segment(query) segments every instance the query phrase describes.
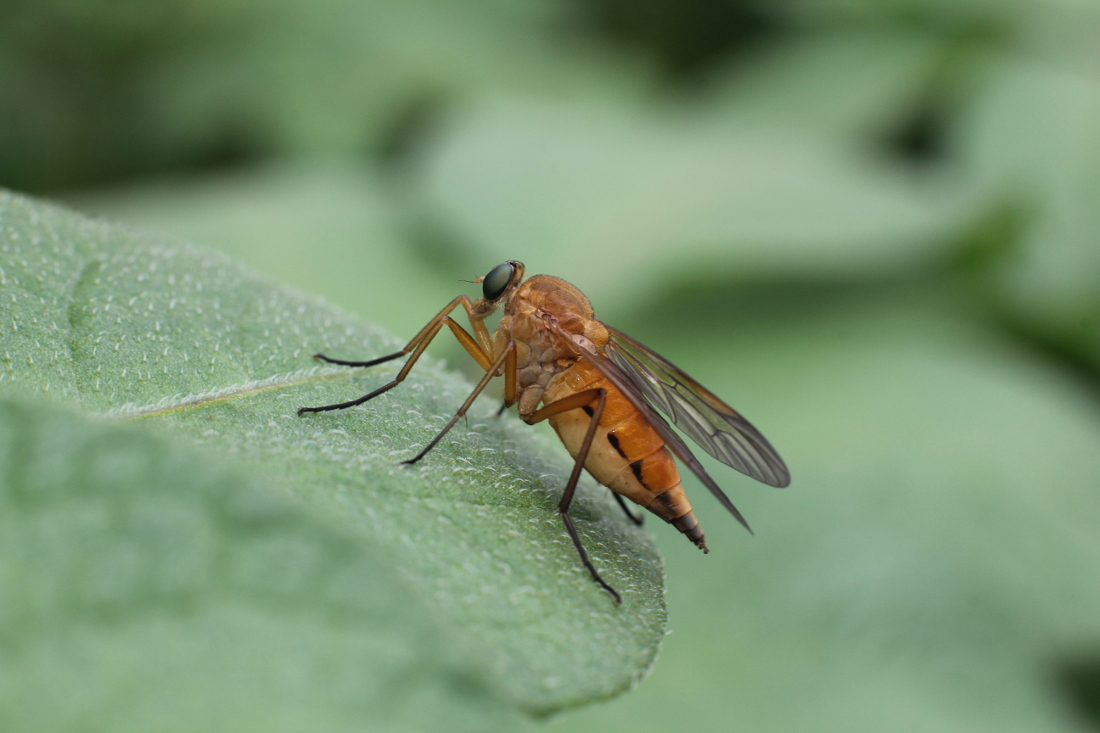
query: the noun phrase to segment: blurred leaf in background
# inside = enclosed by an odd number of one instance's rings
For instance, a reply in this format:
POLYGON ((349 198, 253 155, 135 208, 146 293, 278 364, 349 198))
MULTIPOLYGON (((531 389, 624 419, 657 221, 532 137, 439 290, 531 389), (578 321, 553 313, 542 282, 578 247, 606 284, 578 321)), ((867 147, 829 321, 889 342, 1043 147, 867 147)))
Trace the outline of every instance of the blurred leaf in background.
MULTIPOLYGON (((668 561, 671 635, 650 679, 615 702, 578 711, 548 724, 563 730, 662 730, 683 726, 756 730, 1080 730, 1100 727, 1100 547, 1100 53, 1100 3, 1062 0, 691 0, 587 0, 221 3, 175 0, 152 9, 91 2, 6 3, 0 33, 0 185, 65 196, 79 207, 232 252, 262 271, 332 300, 407 338, 469 280, 506 258, 572 281, 591 297, 598 315, 661 351, 744 412, 771 438, 792 467, 792 488, 764 491, 721 467, 714 472, 753 523, 757 537, 741 536, 705 495, 696 502, 715 551, 704 559, 665 526, 649 528, 668 561)), ((464 360, 461 350, 441 344, 432 352, 464 360)))
POLYGON ((399 147, 403 136, 427 120, 442 102, 500 87, 553 94, 563 86, 577 92, 577 80, 595 96, 617 88, 625 95, 641 82, 628 61, 610 57, 589 43, 563 55, 539 29, 552 6, 544 2, 507 3, 496 0, 456 3, 427 0, 224 2, 201 0, 170 0, 166 3, 14 0, 4 4, 0 35, 0 117, 6 127, 0 145, 0 167, 5 185, 31 191, 66 189, 170 171, 194 170, 299 154, 380 155, 399 147))

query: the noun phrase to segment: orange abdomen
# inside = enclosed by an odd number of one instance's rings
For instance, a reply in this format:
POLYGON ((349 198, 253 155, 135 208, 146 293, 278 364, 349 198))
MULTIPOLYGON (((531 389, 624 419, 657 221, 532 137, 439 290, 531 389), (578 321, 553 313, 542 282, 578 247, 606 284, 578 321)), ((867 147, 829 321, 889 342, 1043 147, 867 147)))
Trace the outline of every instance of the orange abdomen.
MULTIPOLYGON (((597 481, 674 525, 706 553, 704 534, 692 512, 691 506, 682 487, 675 460, 660 436, 631 402, 587 362, 578 362, 567 370, 555 376, 542 397, 546 405, 583 390, 602 388, 607 392, 606 404, 584 467, 597 481)), ((580 451, 595 405, 568 411, 548 418, 550 423, 574 459, 580 451)))

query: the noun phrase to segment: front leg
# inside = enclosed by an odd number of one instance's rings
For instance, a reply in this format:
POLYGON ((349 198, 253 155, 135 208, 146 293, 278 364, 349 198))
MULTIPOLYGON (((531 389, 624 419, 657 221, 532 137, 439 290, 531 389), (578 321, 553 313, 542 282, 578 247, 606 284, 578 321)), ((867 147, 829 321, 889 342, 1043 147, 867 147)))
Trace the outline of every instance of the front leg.
POLYGON ((362 404, 395 387, 404 380, 429 344, 440 331, 443 325, 447 325, 463 347, 483 368, 489 369, 491 361, 488 352, 482 346, 488 343, 487 330, 482 321, 474 317, 471 304, 467 295, 459 295, 446 306, 400 351, 368 361, 351 361, 334 359, 320 353, 314 355, 315 359, 335 364, 357 367, 369 367, 393 360, 413 352, 394 380, 359 398, 345 402, 315 407, 303 407, 298 409, 297 414, 344 409, 362 404), (469 315, 477 338, 473 337, 448 315, 459 304, 463 305, 469 315))
MULTIPOLYGON (((486 373, 454 416, 447 424, 427 445, 424 449, 411 459, 403 461, 403 465, 411 465, 416 463, 435 447, 446 434, 466 413, 476 398, 485 388, 491 379, 497 376, 497 371, 504 367, 506 374, 506 392, 508 383, 507 376, 509 365, 513 374, 515 370, 515 342, 509 342, 502 353, 489 366, 486 373)), ((514 385, 514 375, 512 380, 514 385)))

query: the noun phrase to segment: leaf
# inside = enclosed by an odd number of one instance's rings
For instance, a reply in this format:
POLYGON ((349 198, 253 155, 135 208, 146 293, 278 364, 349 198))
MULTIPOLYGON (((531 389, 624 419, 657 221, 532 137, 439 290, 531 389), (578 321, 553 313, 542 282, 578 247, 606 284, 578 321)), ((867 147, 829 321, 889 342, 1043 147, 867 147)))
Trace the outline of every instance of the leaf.
POLYGON ((9 731, 221 731, 482 730, 517 726, 519 718, 449 645, 418 596, 390 565, 386 551, 318 516, 305 506, 221 466, 210 457, 138 428, 94 421, 53 406, 0 398, 0 638, 5 660, 0 669, 0 716, 9 731))
POLYGON ((1055 0, 967 0, 963 3, 946 0, 828 0, 810 3, 800 2, 803 12, 821 17, 831 17, 835 21, 888 22, 909 25, 915 20, 922 21, 925 25, 940 26, 950 30, 981 28, 985 25, 1024 25, 1042 13, 1052 14, 1065 10, 1068 6, 1055 0))
POLYGON ((575 272, 580 262, 591 273, 617 272, 617 278, 591 278, 579 285, 594 301, 638 305, 671 273, 693 278, 724 279, 879 276, 937 263, 950 249, 950 236, 973 216, 974 199, 952 187, 919 184, 905 171, 852 153, 848 146, 806 133, 799 125, 737 125, 726 120, 694 122, 685 109, 658 113, 581 104, 567 105, 508 98, 482 104, 456 120, 429 157, 421 184, 422 204, 479 246, 485 260, 519 259, 538 272, 575 272))
POLYGON ((1075 69, 1053 64, 1020 61, 1004 64, 970 110, 961 140, 968 172, 989 195, 1013 203, 1024 224, 984 275, 998 304, 1031 329, 1078 349, 1095 367, 1100 364, 1100 298, 1095 284, 1100 276, 1100 146, 1100 75, 1094 69, 1075 69))
POLYGON ((362 155, 364 151, 392 153, 422 130, 444 106, 474 90, 511 89, 602 98, 636 96, 650 78, 647 70, 575 40, 564 44, 554 39, 555 7, 543 1, 454 3, 447 0, 377 0, 368 4, 343 0, 273 0, 267 3, 166 0, 153 6, 58 2, 22 3, 9 11, 0 27, 0 104, 6 132, 0 139, 0 167, 25 187, 60 190, 148 173, 209 167, 212 162, 268 159, 285 154, 362 155), (62 49, 48 47, 61 27, 70 42, 62 49), (118 103, 94 103, 107 97, 118 103))
POLYGON ((470 668, 485 673, 494 689, 525 711, 546 712, 613 695, 632 686, 652 664, 665 625, 660 562, 645 533, 631 526, 601 487, 584 485, 574 511, 582 538, 605 578, 625 596, 619 608, 590 581, 553 509, 571 465, 562 449, 509 416, 493 418, 495 405, 474 405, 468 427, 460 423, 427 459, 407 470, 397 464, 429 440, 467 395, 471 386, 425 358, 401 387, 356 410, 296 417, 296 408, 351 399, 393 378, 395 365, 366 370, 316 367, 309 356, 317 350, 349 358, 379 355, 399 349, 399 342, 314 298, 276 286, 228 259, 191 247, 169 244, 6 194, 0 201, 0 250, 3 284, 0 391, 28 399, 50 399, 140 425, 238 467, 276 496, 289 496, 353 539, 375 544, 452 641, 464 648, 470 668))
POLYGON ((896 122, 895 117, 909 113, 921 102, 949 45, 944 38, 912 28, 885 25, 876 27, 828 26, 761 48, 750 61, 734 60, 714 75, 707 86, 706 103, 698 108, 700 115, 722 121, 731 129, 767 126, 798 129, 802 134, 818 138, 830 136, 870 152, 877 141, 874 132, 896 122))

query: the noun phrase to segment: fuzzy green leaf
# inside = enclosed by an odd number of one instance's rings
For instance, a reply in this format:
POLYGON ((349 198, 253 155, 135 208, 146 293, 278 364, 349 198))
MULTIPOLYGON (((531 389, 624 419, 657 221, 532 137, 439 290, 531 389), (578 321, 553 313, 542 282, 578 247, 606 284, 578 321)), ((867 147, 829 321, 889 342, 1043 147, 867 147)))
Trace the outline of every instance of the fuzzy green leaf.
POLYGON ((0 637, 5 657, 0 669, 0 716, 7 731, 232 731, 479 730, 517 724, 518 717, 455 652, 416 595, 389 564, 385 550, 348 533, 294 501, 148 431, 90 420, 53 406, 0 398, 0 637))
POLYGON ((526 711, 547 712, 615 695, 640 679, 654 659, 665 624, 661 563, 645 532, 632 527, 600 486, 583 485, 573 510, 583 541, 606 579, 624 595, 621 608, 591 582, 553 510, 571 464, 561 447, 510 417, 493 418, 494 404, 475 405, 466 424, 459 424, 427 459, 409 470, 397 465, 429 440, 470 391, 470 385, 426 357, 398 389, 353 410, 297 417, 295 408, 353 399, 393 378, 396 365, 360 370, 316 366, 309 356, 318 350, 350 359, 395 352, 401 345, 372 327, 313 298, 270 283, 230 259, 194 248, 150 241, 149 237, 6 194, 0 201, 0 264, 5 294, 0 312, 0 391, 27 399, 51 399, 138 424, 199 450, 213 460, 232 462, 274 495, 293 499, 352 539, 373 545, 416 597, 416 604, 437 620, 473 670, 486 674, 495 691, 526 711))

